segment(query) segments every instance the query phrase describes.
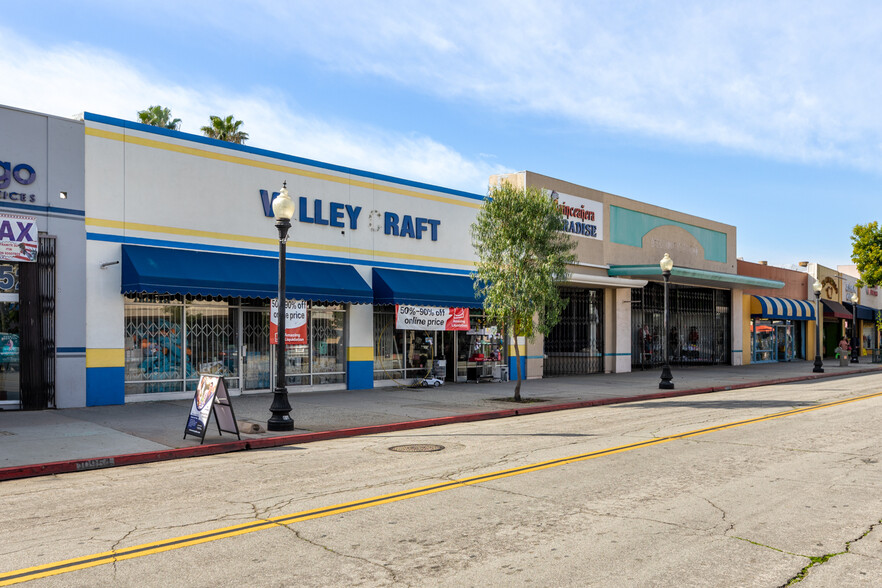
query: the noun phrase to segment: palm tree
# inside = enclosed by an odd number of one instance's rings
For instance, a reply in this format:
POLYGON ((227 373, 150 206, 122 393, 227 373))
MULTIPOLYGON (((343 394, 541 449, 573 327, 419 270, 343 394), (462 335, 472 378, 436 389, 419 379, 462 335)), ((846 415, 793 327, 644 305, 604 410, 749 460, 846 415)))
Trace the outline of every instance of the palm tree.
POLYGON ((164 108, 158 105, 138 112, 139 119, 141 123, 172 130, 179 130, 181 123, 181 119, 177 118, 171 119, 171 113, 169 108, 164 108))
POLYGON ((210 117, 211 122, 211 126, 203 126, 201 130, 205 136, 212 138, 239 144, 243 144, 249 137, 248 133, 238 130, 244 122, 239 120, 233 121, 233 114, 223 118, 212 115, 210 117))

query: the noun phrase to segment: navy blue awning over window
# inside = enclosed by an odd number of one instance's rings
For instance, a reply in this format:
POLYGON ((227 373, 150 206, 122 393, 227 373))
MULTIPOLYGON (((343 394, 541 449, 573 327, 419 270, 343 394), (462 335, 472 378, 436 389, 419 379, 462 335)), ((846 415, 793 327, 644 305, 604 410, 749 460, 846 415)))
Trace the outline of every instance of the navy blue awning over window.
MULTIPOLYGON (((276 298, 278 291, 278 259, 274 258, 130 245, 122 245, 122 293, 145 293, 258 298, 276 298)), ((352 266, 289 260, 286 264, 286 298, 338 303, 372 303, 374 293, 352 266)))
POLYGON ((374 304, 380 305, 395 304, 407 304, 423 306, 470 308, 478 308, 482 306, 482 301, 476 298, 471 277, 419 272, 374 268, 373 279, 374 304))
MULTIPOLYGON (((873 308, 858 304, 856 306, 856 317, 858 320, 871 321, 875 321, 875 311, 873 308)), ((853 312, 853 303, 847 302, 843 304, 848 310, 853 312)))

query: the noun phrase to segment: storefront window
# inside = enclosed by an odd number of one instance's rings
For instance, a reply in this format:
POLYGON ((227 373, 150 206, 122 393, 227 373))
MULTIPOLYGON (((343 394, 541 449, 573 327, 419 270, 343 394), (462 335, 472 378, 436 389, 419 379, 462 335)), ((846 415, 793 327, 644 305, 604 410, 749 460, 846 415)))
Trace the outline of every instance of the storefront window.
MULTIPOLYGON (((126 341, 126 361, 125 384, 126 394, 193 391, 201 373, 224 375, 230 389, 265 390, 274 387, 275 347, 269 339, 269 306, 267 301, 144 295, 127 297, 125 307, 126 341)), ((345 308, 339 305, 310 304, 307 311, 308 321, 307 333, 309 344, 286 346, 286 382, 289 387, 345 383, 345 308)))
POLYGON ((664 334, 664 285, 651 282, 643 288, 631 290, 632 326, 632 365, 643 368, 659 366, 664 362, 664 354, 666 345, 669 362, 679 364, 730 364, 731 344, 730 291, 677 285, 669 285, 669 330, 664 334))
POLYGON ((561 288, 561 296, 568 300, 567 305, 562 312, 558 323, 544 340, 544 350, 545 358, 543 374, 549 376, 603 373, 603 289, 593 289, 561 288))
POLYGON ((504 335, 495 325, 487 325, 481 312, 470 310, 470 327, 468 331, 449 331, 403 330, 395 329, 395 306, 376 306, 374 312, 374 380, 390 380, 405 384, 430 376, 449 381, 474 381, 504 377, 506 362, 506 349, 504 335))
POLYGON ((19 282, 18 273, 19 263, 0 263, 0 402, 7 401, 13 401, 17 403, 20 399, 19 295, 19 282))
POLYGON ((346 354, 344 333, 345 313, 340 306, 312 306, 309 311, 310 315, 310 338, 312 349, 312 381, 313 385, 340 383, 345 381, 346 354))
POLYGON ((780 362, 789 361, 802 354, 801 347, 797 343, 802 333, 801 323, 795 323, 789 320, 774 320, 754 318, 751 322, 751 339, 752 361, 756 363, 769 362, 780 362))
POLYGON ((459 380, 474 381, 494 379, 494 368, 505 365, 505 343, 503 334, 497 326, 487 324, 482 313, 472 313, 470 317, 470 330, 457 332, 457 376, 459 380))
POLYGON ((775 338, 776 340, 775 328, 768 321, 752 321, 753 334, 752 332, 754 354, 753 361, 756 363, 776 361, 774 353, 776 348, 775 338))

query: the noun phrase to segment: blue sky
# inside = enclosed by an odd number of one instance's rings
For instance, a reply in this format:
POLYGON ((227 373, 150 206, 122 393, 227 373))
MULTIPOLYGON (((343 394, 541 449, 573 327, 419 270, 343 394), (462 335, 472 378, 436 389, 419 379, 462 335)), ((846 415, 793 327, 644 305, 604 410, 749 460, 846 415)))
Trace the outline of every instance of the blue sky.
POLYGON ((526 170, 737 226, 739 257, 786 267, 803 260, 827 265, 850 264, 852 226, 882 218, 882 110, 879 106, 882 75, 882 4, 875 2, 581 2, 327 1, 151 1, 3 2, 0 41, 3 58, 0 103, 67 117, 84 111, 130 119, 153 103, 170 107, 185 131, 197 133, 211 114, 236 116, 250 135, 248 145, 483 194, 491 173, 526 170))

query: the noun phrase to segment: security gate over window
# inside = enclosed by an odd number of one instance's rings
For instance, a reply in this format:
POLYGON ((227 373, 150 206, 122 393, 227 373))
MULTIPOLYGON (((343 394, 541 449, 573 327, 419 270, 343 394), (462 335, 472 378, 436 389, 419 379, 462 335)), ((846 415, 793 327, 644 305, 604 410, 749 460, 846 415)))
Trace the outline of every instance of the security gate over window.
POLYGON ((641 289, 632 289, 632 366, 641 368, 656 367, 664 363, 664 344, 668 347, 669 363, 681 365, 702 364, 729 364, 731 355, 731 330, 730 305, 731 293, 727 290, 671 285, 669 292, 669 304, 670 316, 668 334, 663 333, 664 289, 662 284, 651 282, 641 289))
POLYGON ((568 303, 561 315, 561 319, 544 341, 544 364, 543 375, 548 376, 575 375, 601 373, 603 369, 603 290, 597 289, 561 288, 561 296, 568 299, 568 303))

